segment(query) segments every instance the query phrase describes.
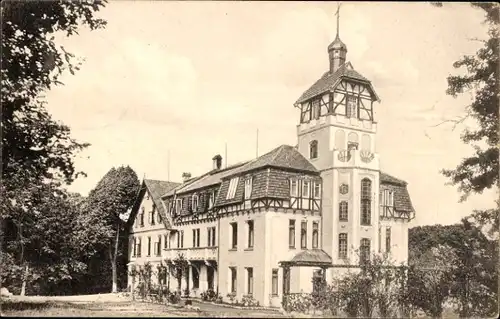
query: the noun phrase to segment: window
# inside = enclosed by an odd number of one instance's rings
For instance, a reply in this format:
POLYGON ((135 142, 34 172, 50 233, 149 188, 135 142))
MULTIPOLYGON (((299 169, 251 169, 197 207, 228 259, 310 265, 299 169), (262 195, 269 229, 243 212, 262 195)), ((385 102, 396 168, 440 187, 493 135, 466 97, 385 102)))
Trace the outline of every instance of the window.
POLYGON ((361 181, 361 225, 370 225, 371 223, 371 182, 369 179, 365 178, 361 181))
POLYGON ((233 249, 237 249, 237 243, 238 229, 237 225, 238 226, 236 222, 232 222, 234 223, 230 223, 231 228, 231 232, 232 236, 231 237, 231 248, 233 249))
POLYGON ((207 230, 208 235, 207 246, 210 247, 215 247, 216 245, 216 234, 215 232, 216 228, 214 227, 209 227, 207 230))
POLYGON ((137 252, 137 238, 134 237, 132 240, 133 249, 132 256, 135 257, 137 252))
POLYGON ((290 182, 290 196, 294 197, 298 196, 298 181, 295 179, 291 179, 290 182))
POLYGON ((319 223, 317 222, 313 222, 312 240, 312 248, 318 248, 319 244, 319 223))
POLYGON ((157 237, 157 242, 155 244, 155 255, 157 256, 161 256, 161 252, 162 244, 161 246, 162 237, 163 236, 159 235, 157 237))
POLYGON ((168 248, 169 242, 169 235, 164 235, 164 249, 168 249, 169 247, 168 248))
POLYGON ((145 209, 146 208, 142 207, 140 217, 140 227, 144 227, 144 219, 145 209))
POLYGON ((250 176, 245 179, 244 197, 246 199, 250 199, 252 191, 252 177, 250 176))
POLYGON ((237 186, 239 179, 238 177, 234 177, 236 178, 232 178, 230 181, 228 192, 226 198, 226 199, 230 199, 234 198, 237 186))
POLYGON ((342 221, 348 221, 348 202, 346 201, 341 201, 339 204, 339 220, 342 221))
POLYGON ((307 181, 303 181, 302 193, 302 197, 307 198, 309 197, 309 183, 311 182, 307 181))
POLYGON ((141 253, 142 241, 140 236, 136 242, 137 247, 136 250, 136 255, 137 257, 141 257, 141 253))
POLYGON ((319 182, 315 182, 314 185, 314 198, 319 199, 321 196, 321 183, 319 182))
POLYGON ((193 279, 192 278, 193 284, 193 289, 199 289, 199 282, 200 284, 199 277, 199 272, 196 267, 192 266, 191 265, 192 269, 192 273, 193 279))
POLYGON ((193 236, 193 247, 198 248, 196 247, 200 247, 200 229, 198 228, 192 230, 193 236))
POLYGON ((347 97, 346 112, 346 116, 350 118, 357 118, 357 98, 353 96, 349 96, 347 97))
POLYGON ((176 213, 179 214, 181 213, 182 207, 182 199, 177 199, 176 202, 176 213))
POLYGON ((391 250, 391 227, 386 227, 385 242, 386 240, 386 251, 388 254, 391 250))
POLYGON ((154 207, 153 209, 150 213, 150 223, 151 225, 155 225, 155 212, 154 207))
POLYGON ((195 212, 197 211, 198 207, 198 203, 199 199, 197 195, 193 195, 192 198, 192 211, 195 212))
POLYGON ((360 262, 361 264, 365 263, 370 260, 370 240, 366 238, 362 238, 364 239, 361 239, 360 256, 360 262))
POLYGON ((248 237, 247 248, 253 248, 254 244, 254 221, 252 220, 248 220, 247 223, 248 237))
POLYGON ((348 240, 347 233, 340 233, 339 236, 339 258, 342 259, 347 259, 347 254, 348 240))
POLYGON ((320 103, 319 99, 314 99, 316 100, 312 101, 312 119, 318 119, 320 116, 320 103))
POLYGON ((236 294, 237 280, 237 272, 236 267, 230 267, 230 278, 231 276, 230 285, 230 292, 234 294, 236 294))
POLYGON ((158 211, 156 217, 157 215, 157 222, 158 224, 162 223, 162 216, 158 211))
POLYGON ((379 244, 378 251, 380 254, 382 247, 381 249, 382 245, 382 233, 381 235, 382 229, 380 225, 378 228, 378 240, 379 244))
POLYGON ((177 233, 177 248, 183 248, 183 245, 184 231, 182 230, 177 233))
POLYGON ((151 254, 151 237, 148 237, 148 245, 147 256, 150 256, 151 254))
POLYGON ((307 249, 307 221, 302 221, 301 224, 301 248, 306 249, 307 249))
POLYGON ((389 194, 389 201, 388 205, 391 207, 395 206, 394 205, 394 192, 390 191, 388 192, 389 194))
POLYGON ((246 267, 247 275, 247 293, 248 295, 252 295, 253 293, 253 268, 249 267, 247 269, 246 267))
POLYGON ((209 204, 209 209, 213 207, 215 200, 215 193, 214 191, 210 193, 209 204))
POLYGON ((289 248, 295 248, 295 220, 289 220, 289 248))
POLYGON ((318 144, 317 140, 314 140, 310 142, 310 159, 314 159, 318 157, 318 144))
POLYGON ((348 142, 348 146, 347 144, 348 151, 354 150, 358 150, 359 145, 358 144, 357 142, 348 142))
POLYGON ((278 279, 279 269, 272 269, 272 294, 273 296, 277 296, 278 294, 278 279))

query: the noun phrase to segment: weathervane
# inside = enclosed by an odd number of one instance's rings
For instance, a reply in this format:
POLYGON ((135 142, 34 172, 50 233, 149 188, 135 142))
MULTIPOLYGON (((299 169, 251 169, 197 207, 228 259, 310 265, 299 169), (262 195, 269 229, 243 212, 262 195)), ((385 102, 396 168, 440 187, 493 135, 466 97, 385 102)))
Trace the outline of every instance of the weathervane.
POLYGON ((336 37, 339 38, 339 28, 340 12, 340 8, 341 4, 339 1, 337 4, 337 10, 335 14, 337 17, 337 30, 336 37))

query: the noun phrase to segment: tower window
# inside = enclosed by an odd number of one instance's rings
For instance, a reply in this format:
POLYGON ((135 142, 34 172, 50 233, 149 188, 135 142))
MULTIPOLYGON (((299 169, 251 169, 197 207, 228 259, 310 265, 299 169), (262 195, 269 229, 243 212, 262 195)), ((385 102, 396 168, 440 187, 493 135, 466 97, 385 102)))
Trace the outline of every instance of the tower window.
POLYGON ((314 159, 318 157, 318 144, 317 140, 313 140, 310 144, 310 159, 314 159))
POLYGON ((317 99, 312 102, 312 119, 318 119, 320 116, 320 106, 319 99, 317 99))
POLYGON ((319 223, 317 222, 313 222, 312 242, 312 248, 318 248, 319 244, 319 223))
POLYGON ((295 220, 289 220, 289 248, 295 248, 295 220))
POLYGON ((306 249, 307 247, 307 221, 302 221, 301 224, 301 247, 302 249, 306 249))
POLYGON ((361 225, 370 225, 371 223, 371 182, 368 178, 364 178, 361 182, 361 225))
POLYGON ((341 201, 339 204, 339 220, 342 221, 348 221, 348 202, 346 201, 341 201))
POLYGON ((346 259, 347 257, 347 252, 348 242, 347 233, 340 233, 339 236, 339 258, 342 259, 346 259))
POLYGON ((356 118, 358 117, 357 112, 357 107, 358 101, 356 97, 352 96, 348 96, 347 98, 346 109, 346 116, 350 118, 356 118))

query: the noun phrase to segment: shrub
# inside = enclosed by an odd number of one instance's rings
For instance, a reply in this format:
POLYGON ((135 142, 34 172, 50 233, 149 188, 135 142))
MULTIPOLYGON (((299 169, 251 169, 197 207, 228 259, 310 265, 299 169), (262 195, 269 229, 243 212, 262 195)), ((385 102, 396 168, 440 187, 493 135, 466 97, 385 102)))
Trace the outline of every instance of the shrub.
POLYGON ((247 307, 252 307, 259 306, 259 302, 253 298, 254 297, 250 295, 246 295, 244 296, 243 297, 241 303, 242 306, 247 307))
POLYGON ((201 293, 201 297, 203 301, 207 301, 216 302, 219 296, 220 296, 221 299, 223 297, 219 295, 212 289, 210 289, 206 291, 201 293))
POLYGON ((181 298, 180 294, 176 291, 177 292, 170 293, 168 296, 168 302, 172 304, 178 304, 180 302, 181 298))

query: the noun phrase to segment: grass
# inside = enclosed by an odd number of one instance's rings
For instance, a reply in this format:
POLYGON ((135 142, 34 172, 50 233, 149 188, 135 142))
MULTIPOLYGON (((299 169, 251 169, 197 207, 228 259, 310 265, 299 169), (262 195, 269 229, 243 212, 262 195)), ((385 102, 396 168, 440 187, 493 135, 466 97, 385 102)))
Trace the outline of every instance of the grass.
POLYGON ((60 297, 15 297, 2 300, 1 307, 1 315, 12 317, 58 317, 62 316, 71 317, 206 317, 258 317, 262 318, 279 317, 283 317, 280 313, 263 310, 257 310, 235 309, 200 303, 193 300, 193 306, 199 308, 199 310, 185 308, 181 308, 170 305, 164 305, 132 301, 128 298, 116 298, 116 295, 109 294, 107 295, 99 295, 94 297, 82 296, 72 296, 68 298, 60 297))

